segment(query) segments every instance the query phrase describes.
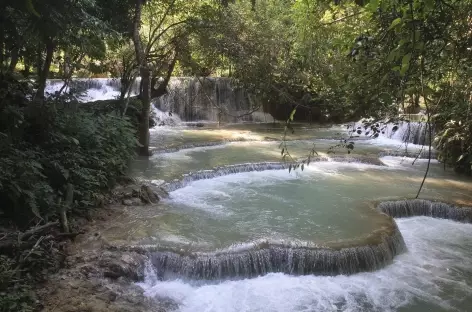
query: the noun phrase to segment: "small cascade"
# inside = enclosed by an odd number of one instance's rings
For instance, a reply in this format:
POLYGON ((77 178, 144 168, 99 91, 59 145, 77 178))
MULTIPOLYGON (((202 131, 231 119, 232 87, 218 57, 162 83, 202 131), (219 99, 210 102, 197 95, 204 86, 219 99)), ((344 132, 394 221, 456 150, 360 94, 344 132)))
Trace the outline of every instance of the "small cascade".
MULTIPOLYGON (((213 169, 197 171, 184 175, 181 180, 176 179, 172 182, 168 183, 163 186, 166 191, 170 192, 183 187, 194 181, 214 178, 231 174, 247 172, 253 172, 271 170, 280 170, 289 169, 290 164, 283 162, 262 162, 260 163, 252 163, 232 165, 217 167, 213 169)), ((360 163, 381 166, 386 166, 383 162, 377 158, 363 157, 337 156, 327 157, 319 156, 311 158, 311 162, 318 162, 329 161, 349 163, 360 163)))
POLYGON ((472 223, 472 207, 456 207, 456 206, 444 203, 421 199, 415 199, 411 200, 389 201, 380 203, 377 207, 378 210, 390 216, 397 218, 417 216, 427 216, 435 218, 448 219, 461 222, 472 223))
MULTIPOLYGON (((380 131, 379 138, 386 138, 395 140, 404 143, 409 143, 419 145, 429 145, 429 131, 428 124, 424 122, 413 122, 403 121, 396 124, 391 123, 383 124, 378 123, 378 127, 380 131)), ((373 133, 368 126, 367 128, 362 122, 357 122, 349 130, 354 132, 354 135, 357 135, 356 132, 361 130, 360 137, 371 137, 373 133)))
POLYGON ((156 107, 162 111, 176 113, 185 121, 199 121, 230 122, 253 121, 266 121, 263 113, 259 111, 252 113, 255 106, 249 94, 242 89, 234 87, 229 78, 208 78, 176 77, 171 79, 168 88, 168 93, 160 98, 156 99, 156 107))
POLYGON ((391 263, 395 256, 404 252, 406 248, 403 238, 394 221, 392 219, 392 226, 381 233, 376 233, 363 245, 355 244, 351 247, 345 246, 314 246, 308 243, 282 243, 266 241, 262 241, 229 248, 221 251, 205 253, 188 253, 180 251, 164 250, 151 252, 151 261, 160 277, 166 279, 181 276, 194 279, 248 278, 263 275, 274 272, 278 272, 295 275, 337 275, 341 274, 348 275, 357 273, 377 270, 391 263))
MULTIPOLYGON (((84 79, 78 78, 70 81, 69 86, 62 91, 64 93, 71 93, 76 96, 79 101, 83 102, 114 99, 120 96, 121 83, 119 79, 113 78, 98 78, 84 79)), ((60 91, 64 84, 64 81, 59 79, 49 79, 47 82, 45 92, 50 95, 54 95, 55 93, 60 91)), ((131 88, 131 95, 133 96, 139 94, 139 81, 137 78, 134 82, 131 88)))
POLYGON ((422 145, 429 145, 429 130, 428 123, 422 122, 401 122, 398 126, 397 130, 393 132, 394 125, 390 124, 387 125, 388 130, 386 132, 390 134, 389 138, 397 140, 402 142, 415 144, 422 145))
POLYGON ((164 112, 158 109, 154 104, 155 103, 151 103, 151 117, 153 118, 154 122, 157 126, 177 126, 183 123, 182 122, 182 121, 178 115, 168 112, 164 112))

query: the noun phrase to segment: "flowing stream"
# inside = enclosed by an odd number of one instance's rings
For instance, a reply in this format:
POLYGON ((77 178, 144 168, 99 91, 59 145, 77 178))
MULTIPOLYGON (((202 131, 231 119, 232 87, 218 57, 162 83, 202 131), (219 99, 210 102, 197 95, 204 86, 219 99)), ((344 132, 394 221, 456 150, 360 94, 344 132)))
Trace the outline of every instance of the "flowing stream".
MULTIPOLYGON (((422 216, 395 220, 406 246, 390 260, 373 254, 372 266, 366 267, 362 262, 354 262, 368 272, 359 272, 343 264, 336 266, 340 259, 353 264, 353 259, 339 255, 326 256, 301 252, 298 248, 331 248, 351 246, 376 245, 375 238, 389 229, 390 219, 372 208, 373 203, 393 199, 414 198, 423 177, 427 160, 399 156, 404 154, 417 155, 422 147, 384 136, 376 139, 357 139, 353 153, 349 154, 342 148, 332 155, 326 151, 338 142, 335 138, 343 131, 342 127, 300 127, 288 138, 287 145, 293 157, 304 157, 313 144, 321 157, 304 169, 290 172, 281 163, 279 144, 282 129, 271 124, 254 125, 235 125, 218 129, 210 125, 199 129, 184 127, 153 129, 152 136, 155 152, 151 159, 138 160, 133 169, 136 176, 146 180, 165 180, 171 196, 159 205, 159 212, 134 212, 136 228, 124 235, 122 223, 109 232, 119 241, 131 241, 163 248, 153 255, 146 281, 140 284, 148 296, 177 302, 176 311, 467 311, 472 302, 472 225, 422 216), (266 254, 257 251, 267 247, 272 251, 266 254), (319 257, 325 264, 319 270, 319 257)), ((470 205, 472 184, 444 169, 434 159, 421 197, 470 205)), ((351 250, 359 260, 363 251, 351 250)))
MULTIPOLYGON (((151 132, 152 157, 138 159, 132 164, 131 175, 160 186, 170 192, 158 205, 130 207, 103 230, 102 235, 113 244, 123 246, 138 246, 147 250, 150 257, 144 282, 139 283, 147 296, 174 303, 171 309, 178 311, 236 312, 245 311, 470 311, 472 304, 472 224, 418 215, 423 214, 472 222, 470 209, 452 213, 450 207, 426 201, 396 202, 403 199, 415 197, 427 166, 426 149, 416 144, 424 140, 425 127, 421 124, 400 124, 395 134, 390 131, 374 139, 363 136, 346 140, 354 142, 354 150, 348 154, 344 147, 332 149, 348 135, 345 127, 296 124, 294 133, 287 136, 286 147, 293 158, 303 159, 313 147, 318 153, 304 169, 291 170, 282 161, 280 144, 284 128, 277 123, 228 124, 218 127, 212 111, 203 114, 203 110, 198 114, 182 116, 183 120, 209 118, 208 122, 199 124, 183 122, 174 114, 174 126, 155 127, 151 132), (380 211, 399 216, 413 216, 393 219, 380 211)), ((459 205, 472 206, 472 182, 454 174, 434 160, 420 197, 459 205)), ((230 95, 225 81, 218 84, 218 98, 244 98, 244 94, 230 95)), ((171 101, 174 93, 159 102, 161 120, 169 114, 163 112, 173 105, 171 101)), ((239 107, 230 100, 228 111, 240 111, 239 107)), ((177 90, 183 94, 191 86, 187 85, 177 90)))

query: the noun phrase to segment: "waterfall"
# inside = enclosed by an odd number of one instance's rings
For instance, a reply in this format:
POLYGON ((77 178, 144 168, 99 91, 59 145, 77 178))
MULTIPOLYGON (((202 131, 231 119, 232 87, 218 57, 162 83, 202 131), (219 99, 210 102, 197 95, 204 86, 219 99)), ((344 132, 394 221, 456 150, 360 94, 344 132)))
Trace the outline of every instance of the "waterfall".
POLYGON ((390 263, 396 255, 402 253, 406 248, 402 237, 396 226, 392 233, 383 235, 379 244, 337 249, 331 248, 322 248, 298 247, 288 244, 288 246, 266 243, 254 245, 254 247, 246 250, 231 252, 184 255, 185 256, 170 252, 154 252, 151 256, 151 261, 158 272, 164 272, 164 275, 182 275, 190 278, 201 279, 219 279, 231 277, 246 278, 262 275, 272 272, 279 272, 296 275, 306 275, 310 274, 325 275, 351 274, 379 269, 390 263))
MULTIPOLYGON (((120 94, 121 83, 119 79, 115 78, 94 78, 88 79, 76 78, 71 80, 68 87, 63 90, 63 93, 67 93, 72 92, 80 102, 84 102, 100 100, 108 100, 118 98, 120 94)), ((46 94, 53 95, 61 89, 64 84, 64 81, 57 79, 48 79, 45 90, 46 94)), ((136 78, 131 88, 131 96, 139 94, 139 80, 136 78)))
MULTIPOLYGON (((395 140, 404 143, 408 143, 420 145, 429 145, 429 131, 428 124, 424 122, 415 122, 403 121, 396 124, 392 123, 387 123, 385 124, 379 123, 375 125, 379 130, 379 138, 386 138, 395 140)), ((348 129, 353 132, 355 136, 357 131, 361 131, 360 136, 363 137, 371 137, 374 132, 370 128, 365 126, 362 121, 361 121, 354 124, 353 128, 348 129)))
POLYGON ((164 112, 160 110, 155 106, 153 101, 151 105, 151 118, 153 118, 154 122, 155 125, 160 126, 175 126, 179 125, 183 122, 182 121, 178 115, 170 112, 164 112))
POLYGON ((265 240, 233 246, 226 249, 213 252, 189 252, 157 246, 149 247, 143 246, 135 248, 146 250, 150 255, 152 263, 158 275, 165 279, 180 276, 197 279, 249 278, 273 272, 278 272, 295 275, 336 275, 343 274, 347 275, 362 272, 377 270, 391 263, 395 256, 404 252, 406 248, 403 238, 393 219, 391 225, 374 233, 362 242, 354 242, 329 246, 318 246, 305 242, 291 242, 269 241, 265 240))
POLYGON ((436 218, 449 219, 456 221, 472 223, 472 207, 457 207, 449 204, 427 200, 419 199, 412 200, 390 201, 383 202, 378 205, 377 209, 382 212, 393 217, 398 217, 427 216, 436 218))
POLYGON ((241 88, 234 87, 229 78, 205 78, 175 77, 170 80, 167 94, 157 99, 155 103, 156 107, 162 111, 176 113, 185 121, 201 121, 230 122, 253 121, 265 121, 265 116, 260 110, 251 114, 255 105, 250 95, 241 88))
POLYGON ((398 129, 394 132, 393 129, 394 125, 390 124, 386 127, 389 129, 387 131, 390 135, 389 137, 398 141, 410 143, 414 144, 427 145, 429 144, 429 131, 428 124, 424 122, 402 122, 398 124, 398 129))

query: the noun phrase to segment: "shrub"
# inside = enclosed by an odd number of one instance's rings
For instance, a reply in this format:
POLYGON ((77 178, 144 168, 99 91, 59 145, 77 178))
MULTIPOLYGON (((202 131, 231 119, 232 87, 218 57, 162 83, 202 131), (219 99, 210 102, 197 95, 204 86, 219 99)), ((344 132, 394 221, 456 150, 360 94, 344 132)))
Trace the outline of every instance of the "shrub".
POLYGON ((25 226, 33 219, 47 219, 55 217, 59 199, 64 197, 67 183, 74 184, 74 201, 73 210, 77 212, 84 207, 95 205, 100 194, 110 189, 113 185, 116 177, 124 174, 136 148, 135 128, 127 117, 121 118, 112 113, 99 114, 81 109, 77 110, 66 109, 70 106, 64 104, 65 99, 57 99, 41 104, 28 101, 28 86, 16 81, 10 81, 0 94, 0 212, 17 224, 25 226))

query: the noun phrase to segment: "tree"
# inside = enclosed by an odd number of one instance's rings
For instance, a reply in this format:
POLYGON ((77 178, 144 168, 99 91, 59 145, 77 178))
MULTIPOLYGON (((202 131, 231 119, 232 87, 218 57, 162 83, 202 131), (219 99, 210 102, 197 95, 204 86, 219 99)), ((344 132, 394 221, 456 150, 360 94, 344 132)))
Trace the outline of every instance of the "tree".
POLYGON ((164 95, 167 91, 167 86, 190 33, 194 30, 195 22, 200 4, 198 2, 192 3, 182 0, 152 0, 146 1, 136 0, 133 21, 133 40, 137 63, 141 79, 140 97, 143 104, 139 136, 140 148, 140 155, 149 156, 149 119, 151 99, 164 95))

